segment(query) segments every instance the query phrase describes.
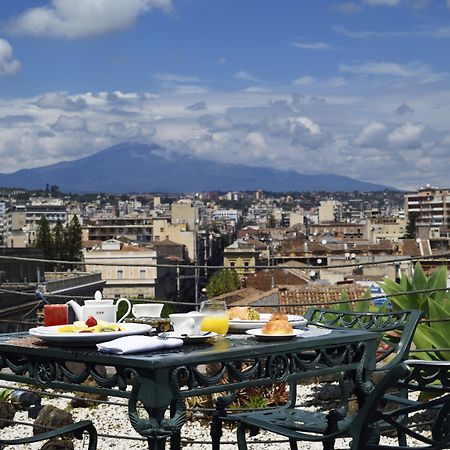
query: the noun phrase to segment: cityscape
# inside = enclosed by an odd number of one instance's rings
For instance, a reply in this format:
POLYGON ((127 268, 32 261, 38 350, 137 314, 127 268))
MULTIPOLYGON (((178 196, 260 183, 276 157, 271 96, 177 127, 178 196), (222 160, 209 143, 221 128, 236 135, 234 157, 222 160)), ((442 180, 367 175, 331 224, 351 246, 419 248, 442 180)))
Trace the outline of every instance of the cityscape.
POLYGON ((450 58, 450 0, 1 0, 0 13, 0 448, 31 450, 317 450, 450 449, 450 181, 450 58))
MULTIPOLYGON (((82 262, 67 273, 49 269, 50 264, 28 261, 20 268, 9 269, 8 261, 3 260, 2 283, 27 286, 31 283, 44 283, 59 277, 67 280, 70 276, 80 280, 80 286, 72 285, 68 292, 83 288, 80 273, 97 274, 105 295, 110 298, 153 299, 197 303, 211 276, 222 267, 237 270, 242 290, 248 289, 252 299, 257 288, 263 293, 276 287, 291 290, 342 285, 366 287, 386 277, 396 277, 395 266, 389 263, 398 259, 402 270, 412 273, 414 260, 402 261, 408 257, 430 258, 428 265, 423 260, 424 268, 433 269, 437 262, 435 258, 449 253, 450 190, 426 185, 413 194, 396 191, 367 192, 298 192, 276 193, 259 190, 251 192, 209 192, 190 194, 86 194, 68 195, 59 191, 58 186, 47 186, 42 192, 3 188, 0 212, 3 255, 28 257, 32 260, 68 259, 47 253, 37 240, 43 217, 48 222, 50 231, 55 232, 56 225, 67 229, 75 217, 80 225, 82 244, 76 260, 82 262), (333 269, 347 261, 353 263, 354 267, 333 269), (385 260, 386 264, 364 265, 385 260), (279 264, 288 268, 274 270, 279 264)), ((49 282, 45 292, 52 294, 49 282)), ((57 283, 54 288, 60 293, 61 288, 57 283)))

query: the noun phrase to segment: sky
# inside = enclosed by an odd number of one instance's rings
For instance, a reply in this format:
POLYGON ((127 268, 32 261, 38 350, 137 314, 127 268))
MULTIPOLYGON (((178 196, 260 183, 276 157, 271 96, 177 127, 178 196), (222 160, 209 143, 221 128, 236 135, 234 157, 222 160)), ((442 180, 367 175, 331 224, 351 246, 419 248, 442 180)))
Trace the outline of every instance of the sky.
POLYGON ((5 173, 81 158, 125 141, 160 144, 169 153, 193 154, 203 159, 293 170, 306 174, 337 174, 413 191, 426 184, 449 188, 450 143, 450 0, 31 0, 1 0, 0 11, 0 172, 5 173))

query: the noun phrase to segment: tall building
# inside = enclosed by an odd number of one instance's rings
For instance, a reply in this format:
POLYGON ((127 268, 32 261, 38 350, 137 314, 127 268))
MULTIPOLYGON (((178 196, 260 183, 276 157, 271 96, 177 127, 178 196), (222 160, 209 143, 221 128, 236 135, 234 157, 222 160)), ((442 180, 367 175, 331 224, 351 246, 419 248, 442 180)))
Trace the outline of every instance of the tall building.
POLYGON ((333 200, 328 200, 324 201, 321 201, 319 207, 319 223, 328 222, 333 222, 342 220, 342 205, 340 202, 333 200))
POLYGON ((408 194, 404 196, 404 202, 405 216, 408 218, 411 213, 416 215, 416 227, 438 228, 441 236, 448 235, 450 222, 450 189, 441 189, 427 185, 428 186, 420 188, 415 194, 408 194))

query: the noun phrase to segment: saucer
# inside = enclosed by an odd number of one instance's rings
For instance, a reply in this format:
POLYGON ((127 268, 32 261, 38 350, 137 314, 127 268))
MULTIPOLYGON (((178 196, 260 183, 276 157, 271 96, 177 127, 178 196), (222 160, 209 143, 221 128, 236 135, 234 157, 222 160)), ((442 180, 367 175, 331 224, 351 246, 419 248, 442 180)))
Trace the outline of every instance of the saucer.
POLYGON ((176 333, 172 331, 164 335, 169 338, 174 338, 181 339, 186 343, 195 343, 207 341, 208 339, 213 338, 217 336, 217 333, 213 332, 203 332, 202 334, 194 335, 187 335, 183 334, 181 335, 176 333))
POLYGON ((273 341, 291 339, 301 335, 306 331, 298 329, 293 329, 293 332, 289 334, 264 334, 261 329, 251 329, 246 331, 245 333, 255 337, 256 339, 266 341, 273 341))

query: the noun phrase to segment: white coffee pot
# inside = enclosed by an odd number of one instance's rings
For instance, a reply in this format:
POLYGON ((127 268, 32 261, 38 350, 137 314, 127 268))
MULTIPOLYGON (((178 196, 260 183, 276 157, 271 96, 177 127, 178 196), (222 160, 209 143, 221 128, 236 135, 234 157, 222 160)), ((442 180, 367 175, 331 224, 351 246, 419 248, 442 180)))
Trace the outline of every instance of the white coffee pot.
POLYGON ((129 300, 125 298, 119 298, 115 305, 113 299, 102 299, 102 295, 100 291, 95 291, 94 300, 86 300, 83 307, 73 300, 68 301, 67 303, 73 310, 78 321, 85 321, 90 316, 92 316, 99 320, 111 323, 121 322, 130 314, 132 306, 129 300), (126 312, 118 321, 117 318, 118 305, 122 302, 127 303, 128 307, 126 312))

